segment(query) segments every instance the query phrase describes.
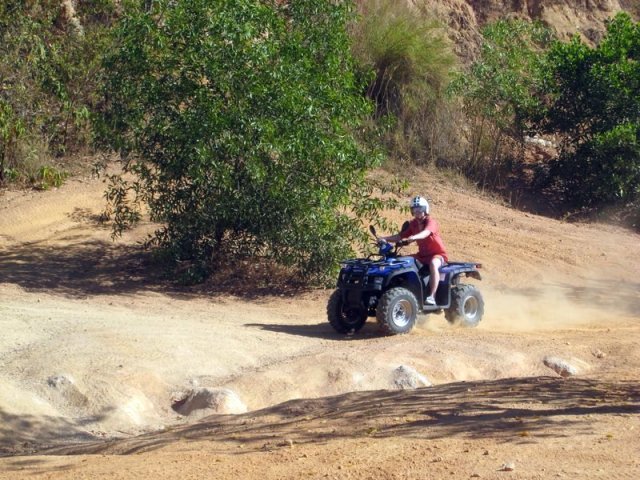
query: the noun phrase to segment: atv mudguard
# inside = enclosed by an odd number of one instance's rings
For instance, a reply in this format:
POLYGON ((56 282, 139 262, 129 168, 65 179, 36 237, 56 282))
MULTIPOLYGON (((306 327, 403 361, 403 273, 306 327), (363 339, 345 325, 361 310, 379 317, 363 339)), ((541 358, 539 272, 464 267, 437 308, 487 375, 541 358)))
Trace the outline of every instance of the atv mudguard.
POLYGON ((410 266, 408 267, 400 268, 387 278, 384 286, 384 290, 397 286, 403 287, 411 291, 416 297, 420 304, 424 296, 424 289, 417 270, 415 266, 410 266))

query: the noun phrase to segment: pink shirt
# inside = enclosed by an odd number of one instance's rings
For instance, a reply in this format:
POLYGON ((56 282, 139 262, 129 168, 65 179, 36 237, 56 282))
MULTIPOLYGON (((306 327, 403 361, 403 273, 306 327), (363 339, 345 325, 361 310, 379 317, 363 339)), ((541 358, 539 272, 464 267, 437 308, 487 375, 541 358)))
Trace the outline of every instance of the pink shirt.
POLYGON ((440 235, 439 226, 435 219, 428 217, 423 220, 414 219, 410 221, 409 228, 401 233, 401 238, 405 239, 410 236, 418 234, 426 229, 432 233, 427 237, 416 241, 419 250, 415 257, 424 264, 428 264, 433 256, 440 255, 448 262, 448 258, 445 247, 440 235))

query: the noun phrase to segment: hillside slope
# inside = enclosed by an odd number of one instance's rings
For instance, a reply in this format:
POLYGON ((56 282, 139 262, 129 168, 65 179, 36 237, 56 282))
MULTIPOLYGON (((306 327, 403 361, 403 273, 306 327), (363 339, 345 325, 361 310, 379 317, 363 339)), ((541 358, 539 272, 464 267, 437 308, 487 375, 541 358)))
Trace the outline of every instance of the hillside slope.
POLYGON ((601 38, 605 30, 605 21, 620 11, 625 11, 638 17, 638 6, 631 0, 408 0, 418 8, 424 8, 439 18, 450 27, 450 35, 456 46, 457 53, 467 61, 473 59, 479 53, 480 29, 487 23, 505 17, 514 17, 540 21, 554 30, 560 39, 566 40, 577 33, 587 42, 596 42, 601 38))

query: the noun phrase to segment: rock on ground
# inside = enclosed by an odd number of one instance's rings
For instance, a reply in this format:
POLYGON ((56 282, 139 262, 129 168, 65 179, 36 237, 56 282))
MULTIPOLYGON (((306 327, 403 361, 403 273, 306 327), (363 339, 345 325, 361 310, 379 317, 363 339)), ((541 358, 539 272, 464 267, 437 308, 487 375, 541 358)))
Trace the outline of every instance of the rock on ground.
POLYGON ((193 416, 194 414, 198 417, 213 414, 239 414, 247 412, 247 407, 238 396, 236 393, 228 389, 202 387, 188 391, 182 399, 174 403, 173 409, 184 416, 193 416))

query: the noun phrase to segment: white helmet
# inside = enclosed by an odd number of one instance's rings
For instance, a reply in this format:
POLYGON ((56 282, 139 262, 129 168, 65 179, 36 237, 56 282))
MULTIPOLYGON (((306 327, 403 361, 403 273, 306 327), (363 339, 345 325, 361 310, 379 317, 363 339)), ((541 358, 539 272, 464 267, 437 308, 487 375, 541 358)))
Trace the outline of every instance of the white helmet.
POLYGON ((416 196, 411 200, 410 204, 410 208, 412 209, 417 208, 421 208, 424 212, 425 214, 429 214, 430 207, 426 199, 420 196, 416 196))

